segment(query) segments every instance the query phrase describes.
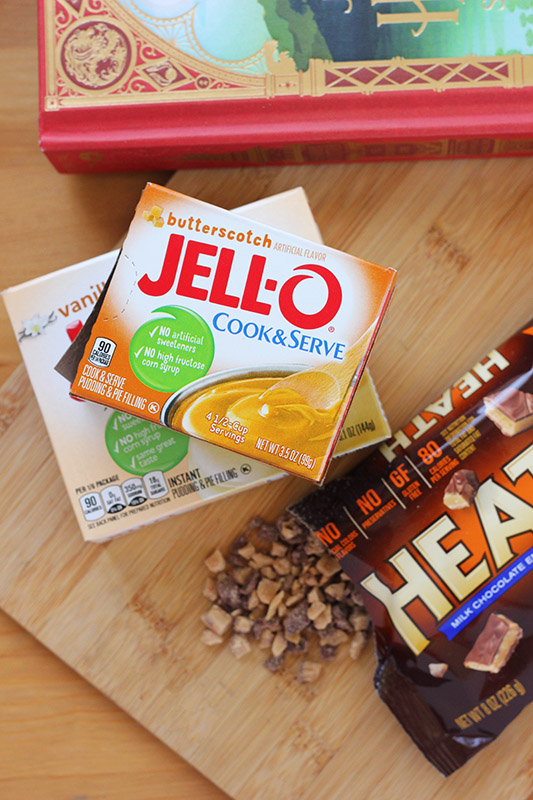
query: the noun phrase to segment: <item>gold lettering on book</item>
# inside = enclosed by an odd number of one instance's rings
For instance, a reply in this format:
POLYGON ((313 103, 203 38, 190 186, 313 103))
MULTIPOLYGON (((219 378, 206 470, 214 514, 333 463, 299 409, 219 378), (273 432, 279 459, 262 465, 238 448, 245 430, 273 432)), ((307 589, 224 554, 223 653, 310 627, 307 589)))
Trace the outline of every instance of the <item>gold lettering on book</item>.
MULTIPOLYGON (((419 11, 392 13, 383 13, 377 12, 377 27, 388 24, 418 24, 421 26, 416 30, 412 27, 411 32, 414 37, 420 36, 424 31, 429 23, 434 22, 452 22, 458 25, 458 8, 454 11, 428 11, 421 0, 408 0, 414 4, 419 11)), ((405 5, 406 0, 387 0, 388 4, 397 3, 401 3, 405 5)), ((371 5, 374 6, 386 1, 384 0, 371 0, 371 5)), ((464 0, 460 0, 464 5, 464 0)))

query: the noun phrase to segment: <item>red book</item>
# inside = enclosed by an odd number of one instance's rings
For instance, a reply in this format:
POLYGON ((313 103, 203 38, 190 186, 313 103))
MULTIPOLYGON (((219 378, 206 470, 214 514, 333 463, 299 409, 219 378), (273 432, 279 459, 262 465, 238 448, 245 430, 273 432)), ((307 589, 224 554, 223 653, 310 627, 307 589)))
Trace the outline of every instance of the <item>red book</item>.
POLYGON ((40 128, 42 149, 61 172, 78 172, 344 161, 514 155, 533 155, 533 0, 269 0, 40 0, 40 128))

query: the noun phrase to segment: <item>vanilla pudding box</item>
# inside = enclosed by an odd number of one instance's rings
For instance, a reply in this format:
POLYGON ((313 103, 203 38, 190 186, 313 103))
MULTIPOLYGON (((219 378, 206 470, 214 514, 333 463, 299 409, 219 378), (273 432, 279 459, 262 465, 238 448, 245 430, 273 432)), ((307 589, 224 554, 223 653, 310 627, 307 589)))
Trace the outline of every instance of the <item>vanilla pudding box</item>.
POLYGON ((150 183, 142 195, 101 306, 94 321, 71 388, 74 397, 99 403, 178 431, 317 482, 323 477, 393 289, 396 273, 295 235, 292 229, 282 231, 150 183))
MULTIPOLYGON (((71 502, 84 538, 89 541, 102 541, 156 520, 191 509, 202 503, 226 497, 283 475, 280 470, 122 412, 101 405, 75 400, 69 396, 69 383, 53 369, 69 342, 76 338, 97 302, 118 256, 117 250, 7 290, 4 298, 47 428, 71 502)), ((385 438, 391 434, 367 370, 361 381, 356 400, 350 409, 336 453, 346 453, 385 438)), ((278 226, 287 225, 320 243, 320 235, 301 188, 240 208, 240 214, 278 226)))

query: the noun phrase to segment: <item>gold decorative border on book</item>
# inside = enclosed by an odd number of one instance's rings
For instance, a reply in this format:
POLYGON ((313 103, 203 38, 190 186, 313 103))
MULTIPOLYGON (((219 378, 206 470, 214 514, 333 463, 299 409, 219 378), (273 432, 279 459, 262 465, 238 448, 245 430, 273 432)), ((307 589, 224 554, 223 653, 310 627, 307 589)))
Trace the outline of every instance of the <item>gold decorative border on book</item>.
POLYGON ((468 56, 457 58, 407 59, 399 57, 382 61, 336 62, 312 59, 306 72, 297 71, 292 60, 285 53, 277 61, 274 57, 278 43, 268 41, 262 50, 270 72, 265 74, 246 74, 203 61, 170 45, 146 28, 134 15, 115 0, 43 0, 45 35, 45 109, 115 106, 191 101, 310 96, 314 97, 348 94, 370 94, 393 91, 434 90, 533 86, 533 56, 516 54, 504 56, 468 56), (85 86, 75 82, 65 70, 64 48, 71 35, 93 21, 122 32, 124 40, 131 44, 131 59, 121 75, 106 86, 105 81, 85 86))

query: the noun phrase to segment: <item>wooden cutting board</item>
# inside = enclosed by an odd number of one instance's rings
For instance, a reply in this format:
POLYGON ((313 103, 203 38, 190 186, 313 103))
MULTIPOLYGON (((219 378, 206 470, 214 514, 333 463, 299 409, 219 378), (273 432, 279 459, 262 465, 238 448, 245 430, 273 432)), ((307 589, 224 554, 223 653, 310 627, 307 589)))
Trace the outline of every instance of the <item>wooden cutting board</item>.
MULTIPOLYGON (((0 391, 0 432, 3 458, 0 473, 0 606, 72 667, 236 799, 381 800, 409 795, 414 800, 472 800, 480 796, 509 800, 530 799, 533 773, 529 733, 533 719, 531 706, 488 748, 446 781, 422 757, 372 690, 374 659, 370 646, 355 665, 346 655, 329 665, 318 683, 300 687, 288 672, 273 676, 264 670, 260 651, 237 663, 226 649, 207 649, 198 641, 202 628, 199 617, 208 604, 200 594, 205 574, 203 561, 215 544, 225 546, 255 513, 272 518, 289 502, 310 489, 304 482, 287 479, 163 522, 104 545, 83 545, 37 407, 23 369, 19 367, 0 391)), ((306 188, 326 242, 399 270, 399 287, 370 366, 394 429, 532 315, 531 257, 532 161, 489 163, 387 166, 384 170, 331 167, 325 183, 322 171, 306 170, 306 188)), ((219 174, 208 198, 230 206, 240 202, 234 176, 243 172, 219 174)), ((265 194, 287 188, 266 179, 280 172, 257 171, 257 188, 264 182, 265 194)), ((180 188, 186 192, 189 178, 180 176, 180 188)), ((284 180, 298 172, 284 171, 284 180)))

